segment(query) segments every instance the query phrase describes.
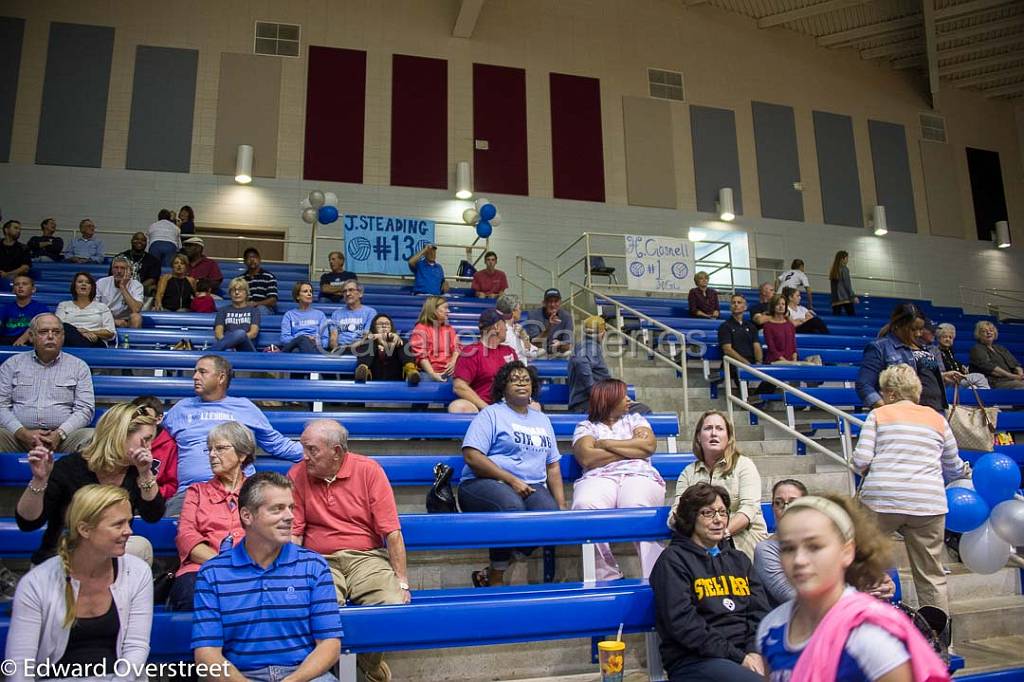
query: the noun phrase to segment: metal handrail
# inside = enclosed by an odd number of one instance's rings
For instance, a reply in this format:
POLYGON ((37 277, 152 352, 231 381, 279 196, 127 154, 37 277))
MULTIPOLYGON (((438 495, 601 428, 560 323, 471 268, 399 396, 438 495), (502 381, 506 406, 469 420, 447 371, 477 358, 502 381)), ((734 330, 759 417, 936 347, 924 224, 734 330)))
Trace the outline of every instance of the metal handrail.
MULTIPOLYGON (((635 346, 641 347, 679 371, 682 375, 683 389, 683 412, 684 422, 688 422, 690 413, 689 409, 688 380, 686 361, 686 334, 682 331, 674 329, 647 315, 605 294, 598 292, 587 286, 576 283, 570 283, 570 308, 582 312, 588 312, 575 304, 575 297, 578 289, 589 294, 595 298, 595 306, 598 298, 608 301, 616 310, 616 321, 619 328, 612 328, 617 334, 635 346), (677 362, 672 358, 663 354, 656 348, 639 341, 622 331, 622 310, 626 310, 631 314, 655 326, 663 331, 679 338, 682 363, 677 362)), ((622 373, 622 358, 620 354, 620 377, 622 373)))
POLYGON ((520 281, 520 297, 524 302, 526 298, 526 292, 525 285, 528 284, 542 292, 549 288, 555 287, 556 278, 553 272, 546 267, 532 260, 520 255, 516 255, 516 275, 520 281), (549 274, 551 278, 551 282, 550 286, 542 286, 527 277, 524 271, 523 264, 528 264, 549 274))
MULTIPOLYGON (((851 473, 857 473, 851 462, 853 449, 851 431, 851 426, 863 427, 865 422, 757 369, 730 356, 723 355, 723 364, 727 409, 730 421, 734 423, 733 405, 735 404, 774 424, 805 445, 843 465, 851 473), (828 413, 836 419, 844 454, 835 453, 824 446, 733 393, 732 386, 732 366, 750 373, 760 380, 782 389, 783 392, 792 394, 811 405, 828 413), (846 422, 844 429, 842 422, 846 422)), ((851 476, 851 494, 855 490, 851 476)))

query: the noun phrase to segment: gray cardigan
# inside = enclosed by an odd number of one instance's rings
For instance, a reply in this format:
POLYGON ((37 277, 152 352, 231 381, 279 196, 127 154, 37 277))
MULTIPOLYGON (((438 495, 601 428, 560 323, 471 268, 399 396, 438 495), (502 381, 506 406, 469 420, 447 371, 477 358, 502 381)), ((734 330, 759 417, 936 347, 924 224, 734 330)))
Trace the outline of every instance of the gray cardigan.
MULTIPOLYGON (((6 646, 5 658, 16 662, 17 670, 6 675, 8 682, 28 682, 36 677, 26 674, 25 660, 34 660, 37 664, 47 661, 55 664, 64 656, 71 629, 63 627, 66 605, 63 588, 65 575, 58 555, 36 566, 20 580, 16 591, 6 646)), ((110 667, 107 672, 110 680, 141 680, 135 673, 145 665, 148 659, 153 610, 153 586, 151 569, 141 558, 126 554, 118 559, 118 574, 110 588, 120 624, 116 648, 117 657, 126 661, 119 664, 118 674, 110 667), (132 669, 121 671, 120 666, 132 669)), ((80 587, 79 581, 71 579, 76 598, 80 587)))
POLYGON ((831 305, 837 305, 844 303, 852 302, 856 295, 854 292, 849 271, 846 266, 839 267, 839 279, 830 279, 831 291, 831 305))

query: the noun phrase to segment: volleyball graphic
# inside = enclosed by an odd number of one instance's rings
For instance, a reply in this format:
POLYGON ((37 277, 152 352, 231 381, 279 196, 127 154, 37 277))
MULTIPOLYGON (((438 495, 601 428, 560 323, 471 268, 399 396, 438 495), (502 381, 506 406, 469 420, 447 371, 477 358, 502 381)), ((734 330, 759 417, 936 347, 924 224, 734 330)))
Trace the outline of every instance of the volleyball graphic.
POLYGON ((689 271, 688 264, 681 262, 677 262, 672 265, 671 270, 674 277, 678 279, 686 279, 688 275, 689 271))
POLYGON ((645 271, 645 267, 643 263, 638 261, 632 261, 629 266, 629 270, 632 275, 636 277, 642 277, 645 271))
POLYGON ((350 257, 358 261, 367 261, 371 252, 371 243, 366 237, 355 237, 347 244, 347 250, 350 257))

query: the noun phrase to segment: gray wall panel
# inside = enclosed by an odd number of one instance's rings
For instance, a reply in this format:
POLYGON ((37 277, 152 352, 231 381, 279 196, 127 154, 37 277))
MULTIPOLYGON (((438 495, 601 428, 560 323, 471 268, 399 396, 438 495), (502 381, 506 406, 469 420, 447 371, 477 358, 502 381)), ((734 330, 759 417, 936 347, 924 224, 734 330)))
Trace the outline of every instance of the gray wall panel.
POLYGON ((797 145, 794 111, 791 107, 752 101, 752 108, 761 210, 762 217, 798 221, 804 221, 803 194, 792 186, 801 180, 797 145))
POLYGON ((697 211, 717 213, 716 204, 719 190, 724 187, 732 187, 736 214, 743 214, 736 132, 735 113, 731 110, 691 105, 690 114, 697 211))
POLYGON ((127 169, 185 172, 190 172, 190 162, 198 54, 198 50, 158 47, 139 45, 136 52, 132 102, 126 165, 127 169))
POLYGON ((35 163, 42 164, 97 167, 101 165, 114 36, 114 28, 53 22, 50 26, 49 42, 35 163))
POLYGON ((888 230, 916 233, 916 217, 905 130, 900 124, 869 120, 868 124, 874 171, 877 200, 878 204, 885 206, 888 230))
POLYGON ((861 199, 856 153, 853 133, 852 120, 849 116, 815 111, 813 115, 816 148, 823 207, 823 220, 826 224, 864 227, 864 216, 861 199))
POLYGON ((11 142, 23 39, 25 20, 20 18, 0 17, 0 162, 9 162, 11 142))

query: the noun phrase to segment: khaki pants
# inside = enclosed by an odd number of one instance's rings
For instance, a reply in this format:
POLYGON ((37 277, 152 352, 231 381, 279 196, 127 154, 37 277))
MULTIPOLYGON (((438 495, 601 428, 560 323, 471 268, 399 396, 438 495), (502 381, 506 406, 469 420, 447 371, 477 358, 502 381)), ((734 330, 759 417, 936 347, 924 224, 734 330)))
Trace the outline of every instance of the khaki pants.
MULTIPOLYGON (((326 556, 336 590, 339 605, 344 607, 348 600, 360 605, 399 604, 404 603, 404 595, 389 561, 387 551, 382 549, 368 551, 344 550, 326 556)), ((357 655, 357 666, 369 682, 390 682, 391 673, 380 652, 357 655)))
POLYGON ((878 513, 877 517, 880 530, 887 534, 897 531, 902 535, 909 557, 914 582, 918 597, 919 606, 934 606, 949 614, 949 604, 947 588, 947 580, 941 561, 946 515, 916 516, 906 514, 878 513))
MULTIPOLYGON (((79 451, 89 444, 93 437, 94 429, 90 428, 83 428, 71 432, 58 446, 57 451, 68 453, 79 451)), ((4 429, 0 429, 0 451, 7 452, 20 452, 24 451, 24 446, 15 438, 14 434, 4 429)))

